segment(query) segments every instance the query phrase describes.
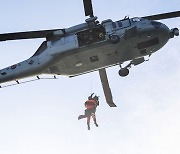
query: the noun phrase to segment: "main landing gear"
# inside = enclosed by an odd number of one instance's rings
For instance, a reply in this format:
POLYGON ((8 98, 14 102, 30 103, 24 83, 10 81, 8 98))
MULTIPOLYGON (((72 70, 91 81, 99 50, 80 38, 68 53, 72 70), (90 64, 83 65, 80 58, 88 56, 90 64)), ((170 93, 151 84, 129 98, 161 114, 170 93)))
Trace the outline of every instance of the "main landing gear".
POLYGON ((119 74, 121 77, 125 77, 129 74, 129 70, 133 64, 135 66, 140 64, 146 61, 149 61, 144 59, 146 58, 142 57, 139 57, 141 58, 134 59, 131 61, 130 62, 128 65, 123 68, 122 67, 120 63, 120 67, 121 69, 119 70, 119 74))
POLYGON ((123 69, 120 63, 120 67, 121 69, 119 71, 119 75, 122 77, 126 77, 129 73, 129 69, 131 68, 132 62, 131 62, 125 67, 123 69))

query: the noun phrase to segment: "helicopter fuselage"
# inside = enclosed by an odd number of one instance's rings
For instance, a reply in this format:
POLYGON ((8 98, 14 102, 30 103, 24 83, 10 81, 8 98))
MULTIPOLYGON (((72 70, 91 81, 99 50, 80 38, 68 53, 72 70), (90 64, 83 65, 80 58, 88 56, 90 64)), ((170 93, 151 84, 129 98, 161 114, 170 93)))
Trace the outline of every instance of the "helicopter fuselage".
POLYGON ((12 66, 0 70, 0 83, 19 79, 31 76, 43 74, 63 75, 66 76, 71 77, 115 65, 121 64, 127 61, 131 61, 135 65, 144 61, 144 57, 151 54, 155 52, 161 48, 167 43, 170 38, 174 37, 173 32, 166 25, 162 23, 141 18, 127 18, 114 22, 110 19, 102 22, 101 24, 91 25, 87 23, 82 24, 66 29, 63 31, 57 31, 57 37, 51 38, 44 41, 34 55, 28 59, 12 66))

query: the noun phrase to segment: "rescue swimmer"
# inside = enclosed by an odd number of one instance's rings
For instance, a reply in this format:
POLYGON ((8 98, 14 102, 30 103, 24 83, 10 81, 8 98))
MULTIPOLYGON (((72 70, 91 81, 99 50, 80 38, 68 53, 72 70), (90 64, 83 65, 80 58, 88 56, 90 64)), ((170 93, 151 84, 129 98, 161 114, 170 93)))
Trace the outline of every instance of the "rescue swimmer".
POLYGON ((85 114, 83 115, 79 115, 78 120, 85 118, 87 118, 87 122, 88 130, 90 130, 90 122, 91 116, 92 116, 95 126, 98 127, 97 121, 96 120, 96 116, 95 114, 97 106, 99 106, 99 97, 95 95, 93 98, 94 93, 92 93, 88 98, 88 99, 84 104, 86 108, 85 110, 85 114))

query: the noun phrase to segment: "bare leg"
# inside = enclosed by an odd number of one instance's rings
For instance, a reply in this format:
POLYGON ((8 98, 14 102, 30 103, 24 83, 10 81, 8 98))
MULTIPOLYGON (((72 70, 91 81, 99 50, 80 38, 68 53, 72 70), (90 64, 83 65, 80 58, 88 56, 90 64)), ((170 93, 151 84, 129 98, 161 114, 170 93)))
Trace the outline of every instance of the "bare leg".
POLYGON ((96 126, 97 128, 98 126, 96 119, 95 113, 93 113, 92 116, 94 123, 96 126))
POLYGON ((90 120, 91 116, 87 116, 87 122, 88 130, 90 130, 90 120))

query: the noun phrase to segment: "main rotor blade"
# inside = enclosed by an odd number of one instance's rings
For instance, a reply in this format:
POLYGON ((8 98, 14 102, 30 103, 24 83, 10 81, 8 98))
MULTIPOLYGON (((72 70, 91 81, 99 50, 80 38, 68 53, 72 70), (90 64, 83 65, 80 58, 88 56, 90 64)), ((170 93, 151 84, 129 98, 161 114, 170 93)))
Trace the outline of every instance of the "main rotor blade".
POLYGON ((107 104, 111 107, 116 107, 116 106, 113 101, 111 90, 109 84, 107 76, 106 71, 105 69, 100 69, 99 72, 100 77, 102 85, 106 100, 107 104))
POLYGON ((141 18, 145 18, 151 20, 159 20, 173 18, 180 17, 180 11, 174 11, 176 12, 172 12, 160 14, 148 16, 143 17, 141 18))
POLYGON ((88 16, 93 17, 94 15, 93 14, 92 1, 90 0, 83 0, 84 6, 85 16, 88 16))
POLYGON ((53 29, 51 30, 46 30, 34 31, 20 32, 12 33, 8 33, 0 34, 0 41, 15 40, 23 39, 27 39, 42 38, 46 38, 47 36, 55 31, 59 30, 61 29, 53 29))

